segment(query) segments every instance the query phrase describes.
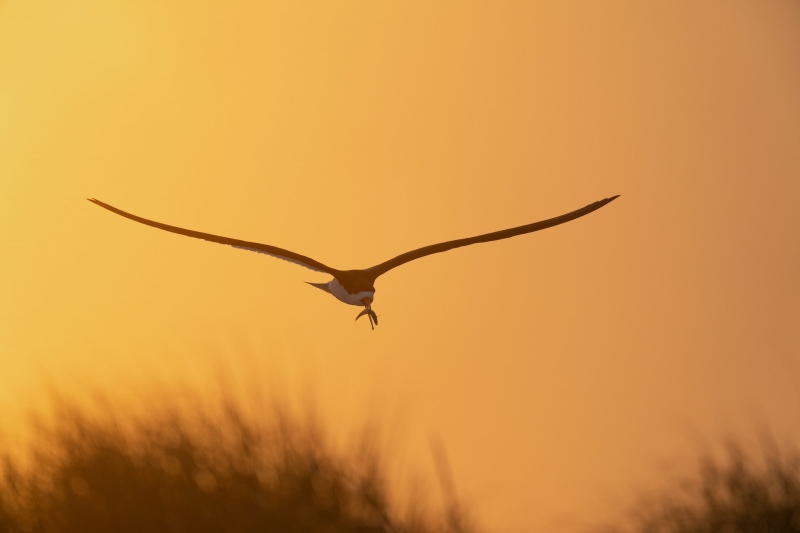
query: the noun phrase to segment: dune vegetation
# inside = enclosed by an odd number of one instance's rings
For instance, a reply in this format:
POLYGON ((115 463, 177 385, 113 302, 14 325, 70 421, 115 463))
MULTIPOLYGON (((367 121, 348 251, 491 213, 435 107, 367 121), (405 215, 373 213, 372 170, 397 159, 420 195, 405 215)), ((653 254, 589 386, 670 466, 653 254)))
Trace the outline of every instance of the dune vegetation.
POLYGON ((416 498, 399 498, 394 495, 376 437, 368 431, 346 450, 332 444, 314 417, 293 415, 288 408, 270 406, 262 416, 254 416, 234 401, 224 400, 214 409, 203 402, 170 405, 168 398, 138 415, 116 409, 107 401, 93 402, 90 407, 59 399, 53 415, 40 419, 25 450, 5 451, 0 468, 0 533, 23 532, 103 533, 304 532, 473 532, 453 502, 444 510, 416 498))
MULTIPOLYGON (((55 397, 51 414, 37 418, 27 445, 0 453, 0 533, 156 533, 341 532, 466 533, 478 530, 457 500, 442 448, 432 450, 439 469, 438 486, 445 498, 431 498, 431 491, 400 494, 388 474, 388 461, 376 429, 365 430, 347 446, 334 445, 316 416, 299 415, 278 401, 254 411, 223 394, 219 402, 162 394, 145 409, 122 409, 106 398, 86 404, 55 397)), ((692 474, 636 499, 631 511, 610 524, 589 529, 597 533, 800 533, 800 450, 770 444, 749 448, 735 442, 702 456, 692 474)))
POLYGON ((800 451, 795 447, 778 446, 772 438, 765 438, 757 445, 745 445, 743 440, 731 439, 726 445, 707 452, 700 457, 693 472, 669 483, 660 489, 637 499, 630 513, 614 525, 601 529, 602 533, 800 533, 800 451))

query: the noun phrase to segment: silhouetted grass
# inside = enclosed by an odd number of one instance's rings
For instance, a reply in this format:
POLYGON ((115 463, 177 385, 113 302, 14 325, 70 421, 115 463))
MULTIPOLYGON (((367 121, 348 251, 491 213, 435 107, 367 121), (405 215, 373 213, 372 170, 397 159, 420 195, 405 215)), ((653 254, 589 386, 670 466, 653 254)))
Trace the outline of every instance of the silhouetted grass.
POLYGON ((719 453, 709 452, 700 459, 696 474, 639 501, 629 517, 620 525, 604 529, 605 533, 800 533, 800 452, 797 448, 781 449, 771 441, 764 441, 759 451, 747 450, 739 443, 732 441, 719 453))
MULTIPOLYGON (((315 417, 292 415, 288 407, 273 403, 258 416, 231 399, 180 402, 175 396, 162 395, 160 403, 139 411, 116 410, 106 398, 87 408, 60 398, 54 416, 38 424, 26 453, 0 452, 0 533, 151 533, 348 532, 457 533, 475 531, 459 507, 444 451, 439 443, 433 449, 446 506, 437 513, 421 498, 408 502, 393 495, 376 431, 367 431, 346 450, 333 445, 315 417)), ((606 533, 800 533, 800 449, 766 444, 757 453, 733 442, 720 451, 702 456, 695 474, 637 501, 633 511, 617 524, 601 529, 606 533)))
POLYGON ((273 407, 260 418, 248 414, 233 401, 223 400, 218 408, 164 405, 140 415, 116 413, 107 401, 101 409, 62 402, 53 420, 39 424, 26 454, 4 453, 0 470, 0 533, 21 532, 107 533, 304 532, 428 532, 467 531, 464 519, 449 508, 437 514, 421 510, 427 506, 400 505, 391 493, 375 437, 367 434, 347 452, 338 450, 327 441, 321 426, 310 417, 291 416, 288 409, 273 407))

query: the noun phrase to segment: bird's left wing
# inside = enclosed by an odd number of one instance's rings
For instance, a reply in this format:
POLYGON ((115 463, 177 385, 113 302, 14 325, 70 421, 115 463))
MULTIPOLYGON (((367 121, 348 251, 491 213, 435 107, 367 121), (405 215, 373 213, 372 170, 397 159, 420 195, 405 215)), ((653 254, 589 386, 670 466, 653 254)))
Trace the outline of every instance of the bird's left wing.
POLYGON ((498 240, 537 231, 568 222, 597 210, 615 199, 620 195, 616 195, 590 204, 582 208, 560 216, 526 225, 472 237, 444 242, 417 249, 400 255, 385 262, 367 269, 366 272, 374 279, 388 271, 410 261, 429 255, 443 252, 448 250, 473 244, 498 240))
POLYGON ((90 201, 108 210, 124 217, 146 225, 167 231, 191 237, 228 245, 238 248, 262 253, 297 264, 314 271, 328 273, 335 276, 338 271, 311 258, 274 246, 224 237, 177 227, 157 222, 128 213, 96 199, 87 199, 90 201))

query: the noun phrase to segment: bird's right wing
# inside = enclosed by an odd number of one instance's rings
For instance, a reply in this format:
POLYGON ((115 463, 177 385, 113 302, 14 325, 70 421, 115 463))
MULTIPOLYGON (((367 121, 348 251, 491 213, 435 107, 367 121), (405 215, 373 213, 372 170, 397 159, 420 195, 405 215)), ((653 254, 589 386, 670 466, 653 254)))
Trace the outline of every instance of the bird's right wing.
POLYGON ((473 244, 504 239, 523 234, 537 231, 561 224, 579 218, 600 208, 617 198, 619 194, 590 204, 582 208, 560 216, 526 225, 467 238, 449 241, 423 247, 401 255, 365 270, 374 279, 388 271, 410 261, 429 255, 443 252, 448 250, 473 244))
POLYGON ((96 199, 87 199, 90 201, 114 213, 137 222, 163 230, 191 237, 228 245, 238 248, 262 253, 297 264, 314 271, 328 273, 335 276, 337 270, 308 257, 278 247, 252 242, 224 237, 177 227, 153 221, 128 213, 96 199))

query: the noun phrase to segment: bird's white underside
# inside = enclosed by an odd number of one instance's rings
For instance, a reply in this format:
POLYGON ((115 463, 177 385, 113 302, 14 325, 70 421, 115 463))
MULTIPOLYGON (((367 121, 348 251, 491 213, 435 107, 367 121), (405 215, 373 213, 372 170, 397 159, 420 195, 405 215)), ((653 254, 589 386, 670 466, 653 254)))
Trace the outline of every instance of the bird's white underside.
MULTIPOLYGON (((340 301, 350 305, 363 306, 362 299, 369 298, 371 302, 374 298, 374 291, 364 291, 354 294, 349 293, 335 278, 327 284, 328 288, 332 295, 340 301)), ((260 253, 296 264, 317 272, 324 272, 305 263, 294 259, 279 255, 266 252, 258 249, 241 246, 232 246, 236 248, 260 253)))
POLYGON ((259 249, 241 246, 231 245, 235 248, 255 252, 263 254, 280 259, 285 261, 299 265, 316 272, 325 272, 298 260, 275 254, 269 253, 259 249))
POLYGON ((328 283, 328 287, 330 291, 338 300, 351 305, 361 306, 364 304, 360 301, 364 298, 369 298, 371 302, 374 298, 374 291, 363 291, 353 294, 349 293, 339 282, 339 281, 335 278, 328 283))

